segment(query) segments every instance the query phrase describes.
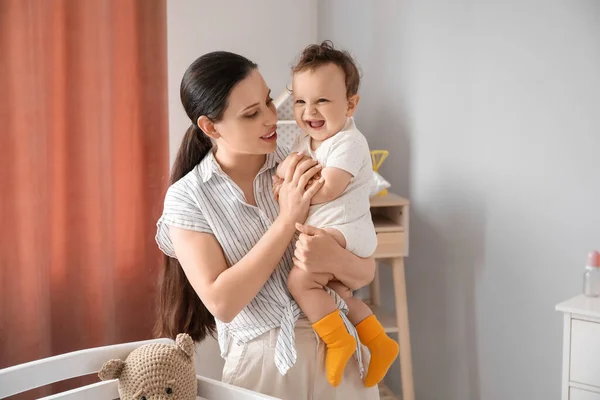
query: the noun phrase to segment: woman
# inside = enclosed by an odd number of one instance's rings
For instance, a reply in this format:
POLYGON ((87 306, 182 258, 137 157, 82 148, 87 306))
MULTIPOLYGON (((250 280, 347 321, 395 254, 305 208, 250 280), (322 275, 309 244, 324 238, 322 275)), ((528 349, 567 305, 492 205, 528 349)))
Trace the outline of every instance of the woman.
MULTIPOLYGON (((322 274, 326 283, 332 276, 355 289, 370 283, 375 267, 373 259, 361 259, 342 248, 324 231, 300 225, 306 218, 311 199, 322 184, 317 163, 299 155, 286 171, 277 204, 272 194, 272 179, 277 165, 288 153, 277 146, 276 113, 268 88, 255 64, 241 56, 226 52, 213 52, 200 57, 188 68, 182 80, 180 91, 183 106, 192 123, 185 136, 175 161, 162 215, 158 223, 157 243, 168 259, 161 278, 158 335, 172 337, 181 332, 188 332, 197 342, 216 330, 221 352, 226 360, 222 378, 226 382, 284 399, 378 399, 377 388, 365 388, 361 378, 361 361, 366 362, 364 348, 360 347, 356 359, 349 362, 341 385, 334 389, 327 381, 324 372, 325 349, 291 297, 286 285, 288 273, 294 263, 309 273, 322 274), (297 228, 301 232, 294 251, 293 240, 297 228)), ((339 308, 344 309, 343 300, 336 298, 339 308)))

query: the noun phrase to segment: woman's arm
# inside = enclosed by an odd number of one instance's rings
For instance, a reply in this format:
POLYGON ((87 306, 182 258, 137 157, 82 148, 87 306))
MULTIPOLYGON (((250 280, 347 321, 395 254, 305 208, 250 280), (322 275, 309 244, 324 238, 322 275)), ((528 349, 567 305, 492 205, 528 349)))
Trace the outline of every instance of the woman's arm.
POLYGON ((175 253, 188 279, 202 301, 213 315, 223 322, 229 322, 255 297, 279 263, 295 232, 295 223, 306 219, 311 199, 323 184, 323 180, 316 180, 307 186, 307 184, 319 170, 316 161, 308 160, 300 162, 302 156, 299 155, 289 163, 279 197, 280 213, 269 229, 247 254, 236 264, 228 268, 221 246, 212 234, 196 232, 180 228, 170 227, 169 232, 175 253))
POLYGON ((334 238, 325 231, 311 226, 296 224, 296 229, 301 233, 299 239, 296 243, 296 248, 294 256, 294 262, 296 266, 312 273, 331 273, 345 285, 351 289, 355 290, 368 284, 373 280, 376 266, 375 261, 372 257, 366 258, 360 258, 349 251, 341 247, 334 238))
POLYGON ((215 317, 224 322, 229 322, 256 296, 280 261, 295 232, 294 224, 287 223, 277 218, 272 225, 258 242, 238 263, 228 268, 221 246, 212 234, 196 232, 180 228, 170 227, 170 233, 175 252, 184 270, 186 275, 196 292, 208 309, 215 317))

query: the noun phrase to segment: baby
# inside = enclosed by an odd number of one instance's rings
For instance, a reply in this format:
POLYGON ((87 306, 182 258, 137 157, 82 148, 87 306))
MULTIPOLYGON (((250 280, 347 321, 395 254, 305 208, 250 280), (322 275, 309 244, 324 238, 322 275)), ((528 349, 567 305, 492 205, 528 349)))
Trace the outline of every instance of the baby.
MULTIPOLYGON (((293 148, 292 153, 300 152, 317 160, 322 167, 321 175, 324 180, 323 186, 312 199, 311 206, 306 224, 322 228, 334 237, 339 244, 360 257, 366 258, 372 256, 378 243, 370 213, 369 188, 373 173, 369 148, 366 139, 356 127, 352 118, 358 103, 359 72, 349 53, 334 49, 331 43, 327 41, 319 45, 308 46, 302 53, 298 62, 293 69, 292 91, 294 103, 294 117, 302 131, 293 148)), ((326 364, 327 379, 334 387, 340 384, 346 364, 356 349, 356 341, 346 328, 334 300, 326 291, 322 280, 294 266, 288 276, 288 289, 327 347, 326 364)), ((382 326, 367 305, 352 296, 352 291, 335 278, 326 285, 346 301, 349 309, 348 318, 356 328, 360 341, 370 349, 371 359, 365 381, 365 386, 373 386, 381 381, 398 354, 398 344, 386 335, 382 326)), ((278 166, 273 190, 276 197, 290 156, 278 166)))

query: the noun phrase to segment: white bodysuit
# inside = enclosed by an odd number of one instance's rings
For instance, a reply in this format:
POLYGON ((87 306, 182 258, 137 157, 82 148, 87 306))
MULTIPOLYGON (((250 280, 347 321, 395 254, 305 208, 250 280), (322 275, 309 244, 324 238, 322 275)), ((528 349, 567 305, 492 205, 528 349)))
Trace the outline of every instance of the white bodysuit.
POLYGON ((301 133, 293 147, 292 152, 302 151, 316 160, 325 168, 330 167, 338 168, 348 172, 353 176, 345 190, 338 198, 325 203, 311 206, 305 224, 321 228, 333 228, 338 230, 344 235, 346 242, 346 249, 358 256, 364 258, 372 256, 377 246, 377 239, 371 216, 369 199, 370 191, 370 184, 373 178, 372 163, 367 140, 356 127, 352 118, 348 118, 347 123, 341 131, 324 141, 316 151, 311 150, 311 137, 305 133, 301 133))

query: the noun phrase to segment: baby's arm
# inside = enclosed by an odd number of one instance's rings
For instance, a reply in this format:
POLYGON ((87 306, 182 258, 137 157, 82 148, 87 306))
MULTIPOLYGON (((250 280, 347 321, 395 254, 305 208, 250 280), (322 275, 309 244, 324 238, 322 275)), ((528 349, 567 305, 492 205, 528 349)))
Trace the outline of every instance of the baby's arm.
POLYGON ((338 132, 335 136, 329 139, 333 141, 328 152, 321 174, 324 179, 324 183, 320 190, 314 195, 311 201, 311 205, 325 203, 333 200, 342 195, 351 181, 360 171, 365 164, 371 162, 369 149, 365 138, 358 130, 338 132))
POLYGON ((334 167, 326 167, 320 172, 325 181, 321 188, 313 197, 311 201, 311 205, 325 203, 333 200, 340 196, 343 193, 353 177, 350 173, 342 169, 334 167))

